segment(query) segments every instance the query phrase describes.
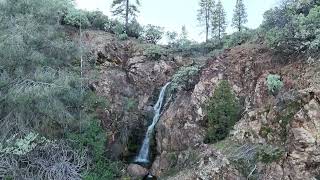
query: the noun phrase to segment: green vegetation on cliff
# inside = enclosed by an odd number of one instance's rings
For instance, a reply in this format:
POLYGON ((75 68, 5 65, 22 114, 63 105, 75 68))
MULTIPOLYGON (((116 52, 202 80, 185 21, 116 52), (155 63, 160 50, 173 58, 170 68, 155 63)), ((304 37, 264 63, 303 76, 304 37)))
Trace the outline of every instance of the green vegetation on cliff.
MULTIPOLYGON (((0 164, 1 168, 0 178, 23 179, 61 179, 61 177, 69 179, 80 179, 85 173, 99 178, 108 177, 107 179, 114 177, 114 171, 107 167, 111 167, 109 162, 103 156, 106 139, 100 125, 97 121, 95 111, 99 106, 105 108, 105 100, 97 97, 90 89, 87 81, 90 77, 83 78, 80 74, 91 67, 86 58, 82 59, 87 65, 80 69, 80 55, 86 56, 86 50, 68 36, 62 23, 67 22, 71 25, 80 26, 79 22, 101 26, 101 23, 89 18, 78 19, 79 13, 86 14, 80 11, 75 12, 72 2, 65 0, 5 0, 0 2, 0 117, 0 164), (69 141, 75 139, 69 137, 76 137, 77 145, 83 148, 79 148, 69 141), (103 175, 96 175, 96 171, 103 172, 103 175)), ((93 14, 89 16, 101 16, 101 14, 93 14)))
POLYGON ((222 80, 217 86, 212 97, 210 99, 208 103, 207 109, 208 115, 208 127, 206 139, 206 142, 210 143, 214 143, 218 141, 222 140, 228 136, 230 131, 233 127, 237 121, 239 117, 240 108, 239 103, 229 84, 227 80, 222 80))

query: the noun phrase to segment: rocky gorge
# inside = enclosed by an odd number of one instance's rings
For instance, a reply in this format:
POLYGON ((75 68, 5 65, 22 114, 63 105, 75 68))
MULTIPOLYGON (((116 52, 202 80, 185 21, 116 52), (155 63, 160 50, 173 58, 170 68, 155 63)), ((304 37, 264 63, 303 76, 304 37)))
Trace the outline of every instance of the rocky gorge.
POLYGON ((174 75, 178 73, 181 68, 197 66, 199 70, 195 73, 189 76, 185 86, 176 89, 167 94, 159 122, 156 126, 154 140, 151 144, 153 163, 148 166, 149 170, 131 164, 128 168, 129 174, 142 177, 149 172, 153 175, 166 179, 285 179, 319 179, 320 171, 320 149, 319 145, 320 127, 320 79, 318 62, 308 63, 304 61, 309 57, 287 57, 276 54, 262 43, 247 43, 231 49, 225 49, 220 55, 205 57, 187 57, 177 54, 162 56, 157 60, 151 60, 143 53, 144 47, 136 41, 119 41, 110 35, 102 32, 88 31, 84 42, 91 46, 99 68, 98 78, 91 84, 97 93, 110 101, 110 107, 106 109, 100 109, 99 113, 108 132, 108 153, 112 159, 126 159, 129 165, 139 150, 146 130, 152 118, 152 107, 156 101, 162 86, 173 79, 174 75), (241 104, 241 113, 239 120, 226 140, 213 144, 205 144, 204 140, 207 124, 206 103, 213 93, 218 83, 224 79, 228 80, 241 104), (285 85, 277 95, 270 94, 267 88, 266 79, 269 74, 279 74, 285 85), (281 63, 285 59, 290 59, 290 63, 281 63))

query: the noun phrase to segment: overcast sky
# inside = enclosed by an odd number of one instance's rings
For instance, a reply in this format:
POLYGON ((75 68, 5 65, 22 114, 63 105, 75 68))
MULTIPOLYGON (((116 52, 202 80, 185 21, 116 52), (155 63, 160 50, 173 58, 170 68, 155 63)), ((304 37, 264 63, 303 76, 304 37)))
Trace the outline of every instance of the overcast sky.
MULTIPOLYGON (((141 4, 140 13, 138 17, 138 21, 142 24, 151 24, 158 25, 163 27, 167 30, 180 32, 183 25, 186 25, 187 30, 189 34, 190 39, 200 41, 204 39, 203 28, 200 27, 197 21, 197 13, 199 0, 140 0, 141 4)), ((263 19, 263 13, 267 10, 277 5, 278 0, 244 0, 247 9, 248 15, 248 23, 245 25, 250 28, 254 28, 258 27, 261 23, 263 19)), ((111 4, 112 0, 76 0, 77 6, 82 9, 91 10, 100 10, 109 16, 111 16, 111 4)), ((230 27, 232 18, 234 6, 235 6, 236 0, 221 0, 227 13, 227 19, 229 27, 228 26, 227 32, 230 33, 235 30, 230 27)))

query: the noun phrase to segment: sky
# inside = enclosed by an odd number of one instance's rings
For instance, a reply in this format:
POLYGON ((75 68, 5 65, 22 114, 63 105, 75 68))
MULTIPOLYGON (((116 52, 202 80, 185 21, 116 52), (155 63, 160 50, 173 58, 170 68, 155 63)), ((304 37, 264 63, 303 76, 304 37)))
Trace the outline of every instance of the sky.
MULTIPOLYGON (((190 39, 197 41, 204 41, 204 31, 197 20, 197 11, 199 8, 199 0, 140 0, 141 5, 140 12, 138 16, 138 22, 144 25, 150 24, 157 25, 165 28, 166 31, 173 31, 180 32, 183 25, 185 25, 187 29, 190 39)), ((248 17, 248 23, 244 26, 251 28, 256 28, 262 23, 263 19, 263 13, 267 10, 277 5, 279 0, 244 0, 247 9, 248 17)), ((111 16, 111 6, 112 0, 75 0, 78 8, 89 10, 98 10, 103 11, 106 15, 111 16)), ((231 27, 231 23, 234 7, 237 0, 222 0, 225 10, 227 14, 227 20, 228 24, 227 33, 231 33, 236 30, 231 27)))

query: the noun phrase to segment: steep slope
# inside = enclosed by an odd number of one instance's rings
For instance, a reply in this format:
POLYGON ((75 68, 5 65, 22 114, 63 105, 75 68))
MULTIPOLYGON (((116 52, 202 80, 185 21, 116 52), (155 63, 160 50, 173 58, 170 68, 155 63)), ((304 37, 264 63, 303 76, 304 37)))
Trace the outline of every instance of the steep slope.
POLYGON ((99 94, 107 99, 109 103, 109 107, 100 111, 100 115, 108 134, 108 154, 113 159, 123 159, 131 160, 138 152, 148 125, 152 119, 153 106, 156 101, 160 89, 172 76, 179 67, 192 63, 191 59, 185 60, 180 56, 173 55, 163 56, 157 61, 151 59, 144 55, 144 50, 150 45, 146 44, 142 44, 136 40, 132 39, 125 41, 120 41, 111 34, 101 31, 85 31, 83 39, 85 45, 91 49, 92 58, 96 60, 98 71, 97 79, 92 83, 92 87, 99 94))
POLYGON ((262 44, 246 44, 235 48, 226 50, 223 54, 209 61, 202 71, 198 82, 192 90, 178 92, 175 99, 163 114, 157 129, 157 145, 158 155, 152 169, 154 174, 158 176, 182 169, 193 167, 194 171, 185 172, 172 179, 193 179, 197 177, 203 179, 218 179, 222 177, 229 179, 233 179, 237 177, 257 176, 261 179, 294 179, 313 178, 319 173, 318 138, 320 132, 319 125, 319 92, 318 87, 319 83, 317 71, 318 64, 310 66, 295 58, 291 58, 293 63, 281 64, 284 60, 280 56, 276 56, 262 44), (228 155, 216 156, 204 153, 213 147, 213 152, 220 154, 214 147, 208 146, 202 150, 206 120, 205 108, 207 100, 212 94, 218 82, 223 79, 227 79, 232 85, 234 91, 242 103, 243 109, 241 119, 235 127, 230 139, 242 145, 248 144, 252 145, 256 159, 253 167, 245 172, 234 164, 225 159, 228 155), (276 97, 268 93, 266 81, 267 74, 280 74, 285 85, 276 97), (278 157, 274 157, 272 153, 268 154, 268 162, 261 162, 259 154, 261 154, 260 146, 271 146, 284 152, 278 157), (190 152, 201 155, 193 159, 194 163, 190 162, 190 152))
MULTIPOLYGON (((166 177, 170 179, 247 179, 293 179, 314 178, 319 174, 319 112, 319 76, 317 72, 320 67, 318 63, 306 64, 306 57, 283 57, 273 52, 263 44, 252 43, 225 50, 222 54, 208 59, 206 64, 201 67, 199 73, 188 79, 188 84, 183 88, 176 89, 168 96, 159 122, 156 127, 156 143, 152 148, 156 156, 151 168, 151 173, 159 177, 166 177), (242 111, 240 119, 228 139, 213 145, 203 144, 207 126, 206 104, 221 79, 227 79, 230 83, 242 106, 242 111), (279 74, 285 85, 276 96, 269 94, 266 79, 269 74, 279 74)), ((100 111, 100 115, 108 132, 108 155, 112 158, 129 160, 135 156, 142 142, 143 137, 152 115, 152 107, 156 100, 160 88, 174 76, 182 66, 189 66, 198 60, 202 62, 204 58, 184 58, 175 54, 163 56, 157 61, 149 59, 144 53, 146 46, 134 40, 124 41, 119 41, 111 35, 103 32, 95 31, 87 31, 84 38, 86 45, 91 46, 94 58, 99 68, 99 73, 95 82, 92 82, 92 87, 99 94, 109 99, 109 107, 100 111)))

